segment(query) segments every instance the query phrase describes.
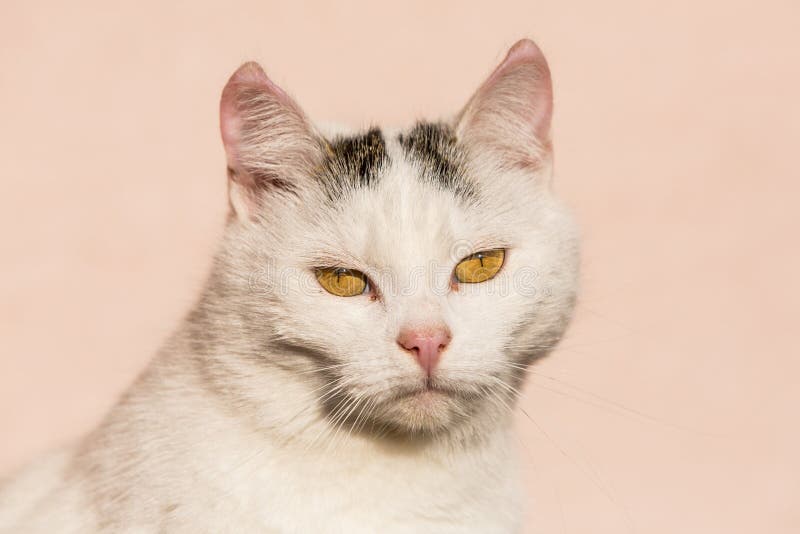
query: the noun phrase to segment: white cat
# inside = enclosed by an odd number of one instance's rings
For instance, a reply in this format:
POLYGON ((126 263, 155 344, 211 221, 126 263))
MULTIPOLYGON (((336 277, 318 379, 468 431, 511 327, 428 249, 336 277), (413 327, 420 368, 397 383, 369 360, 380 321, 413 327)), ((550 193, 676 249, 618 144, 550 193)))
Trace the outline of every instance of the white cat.
POLYGON ((403 132, 371 131, 325 136, 312 125, 295 102, 254 63, 243 64, 226 85, 221 99, 221 130, 227 156, 231 214, 205 290, 181 326, 101 425, 72 448, 51 456, 18 475, 0 491, 0 531, 4 533, 318 533, 504 533, 520 531, 523 497, 512 444, 511 413, 528 365, 552 349, 568 323, 576 292, 578 245, 572 223, 551 192, 551 79, 546 61, 533 41, 518 41, 454 120, 418 124, 403 132))

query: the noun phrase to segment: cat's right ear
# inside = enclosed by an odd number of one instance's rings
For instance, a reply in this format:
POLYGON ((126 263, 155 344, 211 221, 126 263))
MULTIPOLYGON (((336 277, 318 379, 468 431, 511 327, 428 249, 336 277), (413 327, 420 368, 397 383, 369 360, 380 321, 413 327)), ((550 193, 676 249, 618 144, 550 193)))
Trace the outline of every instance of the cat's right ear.
POLYGON ((272 190, 295 192, 317 167, 322 157, 324 142, 300 108, 289 95, 268 78, 263 69, 255 61, 244 64, 231 76, 222 93, 220 105, 220 128, 227 158, 229 198, 232 209, 240 219, 252 218, 259 208, 261 198, 272 190))

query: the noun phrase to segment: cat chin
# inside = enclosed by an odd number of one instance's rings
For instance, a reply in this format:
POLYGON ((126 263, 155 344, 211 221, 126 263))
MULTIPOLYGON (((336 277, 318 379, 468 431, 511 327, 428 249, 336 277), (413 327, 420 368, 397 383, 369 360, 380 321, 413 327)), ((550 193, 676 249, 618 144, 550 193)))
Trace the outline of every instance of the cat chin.
POLYGON ((376 427, 387 429, 396 434, 415 435, 432 435, 446 433, 461 421, 466 410, 463 405, 463 400, 455 398, 452 394, 441 390, 431 389, 425 389, 408 393, 393 399, 382 406, 379 412, 375 414, 376 427))

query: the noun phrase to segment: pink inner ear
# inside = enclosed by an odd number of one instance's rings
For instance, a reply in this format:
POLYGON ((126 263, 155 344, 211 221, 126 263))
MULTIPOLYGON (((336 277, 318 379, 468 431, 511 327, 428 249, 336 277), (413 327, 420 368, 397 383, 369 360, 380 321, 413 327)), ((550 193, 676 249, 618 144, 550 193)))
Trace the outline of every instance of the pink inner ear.
POLYGON ((272 187, 297 188, 316 166, 322 146, 313 127, 297 104, 281 89, 270 80, 258 64, 251 62, 243 65, 231 76, 222 93, 220 104, 220 130, 226 153, 229 170, 230 195, 234 209, 241 214, 250 209, 266 190, 272 187))
POLYGON ((242 65, 229 79, 223 90, 220 102, 220 129, 229 169, 231 169, 229 188, 229 198, 234 211, 246 213, 252 212, 255 204, 252 193, 256 183, 251 176, 240 168, 240 145, 243 122, 239 99, 242 89, 249 88, 260 88, 265 91, 270 90, 271 83, 261 67, 256 62, 249 62, 242 65), (240 194, 230 190, 233 186, 233 180, 245 186, 240 194))
POLYGON ((303 115, 291 98, 278 86, 270 80, 260 65, 255 62, 247 62, 238 68, 230 78, 223 90, 220 103, 220 126, 222 138, 228 158, 228 166, 235 168, 239 159, 239 147, 242 124, 242 112, 239 101, 242 90, 256 88, 271 95, 279 102, 299 115, 303 115))
MULTIPOLYGON (((512 147, 521 148, 522 143, 533 149, 549 147, 549 132, 552 113, 552 88, 549 68, 543 54, 536 44, 526 38, 517 42, 478 90, 467 105, 460 118, 459 132, 479 143, 509 148, 516 152, 512 147)), ((534 161, 539 157, 532 155, 534 161)))
POLYGON ((521 39, 514 44, 509 50, 504 60, 493 72, 485 83, 485 85, 491 84, 498 74, 514 67, 522 63, 530 63, 538 66, 549 80, 550 75, 548 66, 544 56, 539 47, 531 39, 521 39))
POLYGON ((276 85, 271 82, 259 64, 255 62, 247 62, 238 68, 229 79, 222 93, 220 104, 220 126, 222 138, 228 158, 229 167, 235 167, 239 157, 238 148, 242 123, 241 114, 239 108, 239 96, 242 89, 247 88, 261 88, 265 91, 269 91, 285 95, 276 85))
POLYGON ((553 106, 551 74, 547 62, 540 48, 531 39, 521 39, 512 46, 503 62, 494 71, 484 85, 489 91, 499 79, 510 76, 519 69, 530 69, 531 76, 522 78, 531 84, 527 87, 518 87, 517 89, 528 97, 529 107, 524 111, 532 125, 536 138, 542 141, 548 139, 553 106))

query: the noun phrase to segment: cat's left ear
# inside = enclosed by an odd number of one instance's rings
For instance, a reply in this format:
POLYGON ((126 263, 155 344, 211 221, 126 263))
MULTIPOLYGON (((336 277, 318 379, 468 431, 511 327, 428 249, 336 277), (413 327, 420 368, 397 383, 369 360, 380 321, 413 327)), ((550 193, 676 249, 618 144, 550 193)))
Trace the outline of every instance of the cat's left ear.
POLYGON ((537 169, 551 159, 550 127, 553 107, 552 85, 549 68, 542 52, 532 40, 524 39, 519 41, 510 49, 505 58, 475 93, 456 119, 456 136, 475 154, 487 154, 503 166, 537 169))

